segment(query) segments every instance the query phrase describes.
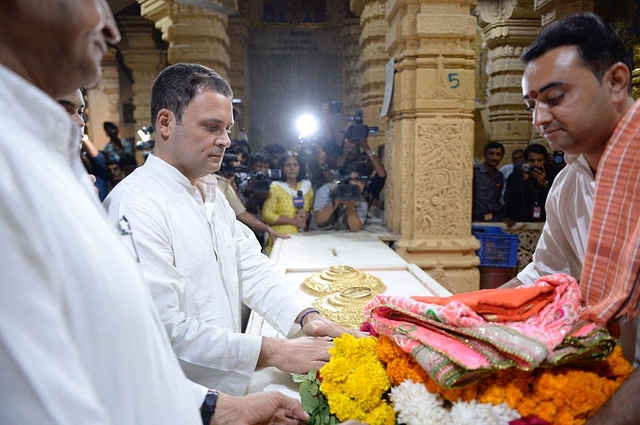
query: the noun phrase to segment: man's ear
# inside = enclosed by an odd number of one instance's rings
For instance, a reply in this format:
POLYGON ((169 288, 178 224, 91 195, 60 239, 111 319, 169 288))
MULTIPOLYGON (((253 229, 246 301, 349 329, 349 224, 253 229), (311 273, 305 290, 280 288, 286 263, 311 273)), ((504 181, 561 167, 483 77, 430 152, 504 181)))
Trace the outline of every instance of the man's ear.
POLYGON ((618 62, 609 69, 605 78, 608 78, 611 85, 611 91, 614 101, 625 102, 629 94, 629 85, 631 76, 628 68, 623 62, 618 62))
POLYGON ((164 140, 168 139, 170 135, 173 131, 175 126, 175 116, 170 110, 162 108, 158 113, 156 119, 156 133, 164 140))

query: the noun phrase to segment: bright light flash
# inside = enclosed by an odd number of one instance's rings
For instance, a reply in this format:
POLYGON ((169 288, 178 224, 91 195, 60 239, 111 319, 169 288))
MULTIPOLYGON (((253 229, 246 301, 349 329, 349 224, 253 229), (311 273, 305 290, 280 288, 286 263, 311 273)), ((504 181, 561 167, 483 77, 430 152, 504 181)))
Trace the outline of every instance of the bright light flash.
POLYGON ((301 116, 296 123, 296 127, 298 131, 300 137, 302 137, 314 134, 318 127, 316 119, 311 115, 307 114, 301 116))

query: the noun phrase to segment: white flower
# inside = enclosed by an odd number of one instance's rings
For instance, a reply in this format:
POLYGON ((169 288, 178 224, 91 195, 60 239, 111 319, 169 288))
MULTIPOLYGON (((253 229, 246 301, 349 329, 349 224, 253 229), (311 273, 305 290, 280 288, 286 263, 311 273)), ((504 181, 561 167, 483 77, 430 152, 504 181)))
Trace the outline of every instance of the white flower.
POLYGON ((439 425, 443 424, 458 425, 508 425, 511 420, 520 419, 521 415, 516 410, 512 409, 505 403, 494 405, 487 403, 479 403, 475 400, 468 402, 458 401, 454 403, 450 409, 444 408, 444 399, 438 394, 430 393, 423 384, 413 382, 408 380, 391 389, 390 397, 394 405, 398 423, 409 425, 439 425))
POLYGON ((451 419, 450 423, 453 425, 508 425, 510 421, 521 418, 521 416, 516 410, 512 409, 505 403, 498 405, 493 405, 489 403, 479 403, 475 400, 468 402, 460 401, 453 403, 450 411, 451 419))
POLYGON ((443 407, 443 398, 439 395, 433 394, 428 391, 423 384, 409 380, 403 382, 398 386, 392 388, 390 397, 393 402, 398 422, 408 425, 436 425, 450 423, 448 410, 443 407))

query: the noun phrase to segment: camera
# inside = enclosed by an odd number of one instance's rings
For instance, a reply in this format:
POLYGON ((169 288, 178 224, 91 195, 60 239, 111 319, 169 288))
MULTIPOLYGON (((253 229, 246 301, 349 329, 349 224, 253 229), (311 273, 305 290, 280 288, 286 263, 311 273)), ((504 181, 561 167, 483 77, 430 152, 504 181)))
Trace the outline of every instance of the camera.
POLYGON ((362 176, 355 178, 347 176, 340 179, 332 191, 330 196, 332 200, 336 200, 335 199, 343 201, 353 200, 355 201, 360 200, 361 196, 361 191, 359 186, 351 183, 352 180, 356 180, 361 181, 367 184, 369 179, 365 176, 362 176))
POLYGON ((525 161, 522 165, 521 169, 523 173, 529 174, 536 170, 542 170, 542 168, 533 166, 530 164, 526 162, 525 161))
POLYGON ((234 175, 236 173, 244 172, 246 173, 250 172, 249 167, 243 166, 234 166, 233 164, 239 161, 238 156, 231 154, 224 154, 224 155, 219 172, 219 174, 226 177, 234 175))
POLYGON ((369 134, 378 134, 378 127, 370 127, 363 123, 363 110, 356 110, 354 115, 348 116, 347 119, 350 123, 347 127, 345 131, 345 137, 350 140, 362 140, 367 139, 369 134))
POLYGON ((251 183, 252 192, 256 194, 267 194, 270 190, 270 186, 273 180, 277 179, 281 179, 281 169, 269 169, 266 173, 262 172, 255 172, 249 173, 249 180, 251 183))

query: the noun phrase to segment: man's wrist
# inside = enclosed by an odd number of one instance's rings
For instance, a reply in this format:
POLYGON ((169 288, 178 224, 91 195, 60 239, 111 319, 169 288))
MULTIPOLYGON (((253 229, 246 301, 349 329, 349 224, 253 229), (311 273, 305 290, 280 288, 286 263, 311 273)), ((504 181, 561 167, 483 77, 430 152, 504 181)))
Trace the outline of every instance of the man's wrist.
POLYGON ((219 391, 210 389, 207 393, 203 402, 200 409, 201 416, 203 425, 209 425, 214 414, 218 399, 219 391))
POLYGON ((304 326, 304 322, 308 315, 313 314, 320 314, 320 312, 316 309, 307 309, 301 316, 299 322, 300 325, 303 330, 304 326))

